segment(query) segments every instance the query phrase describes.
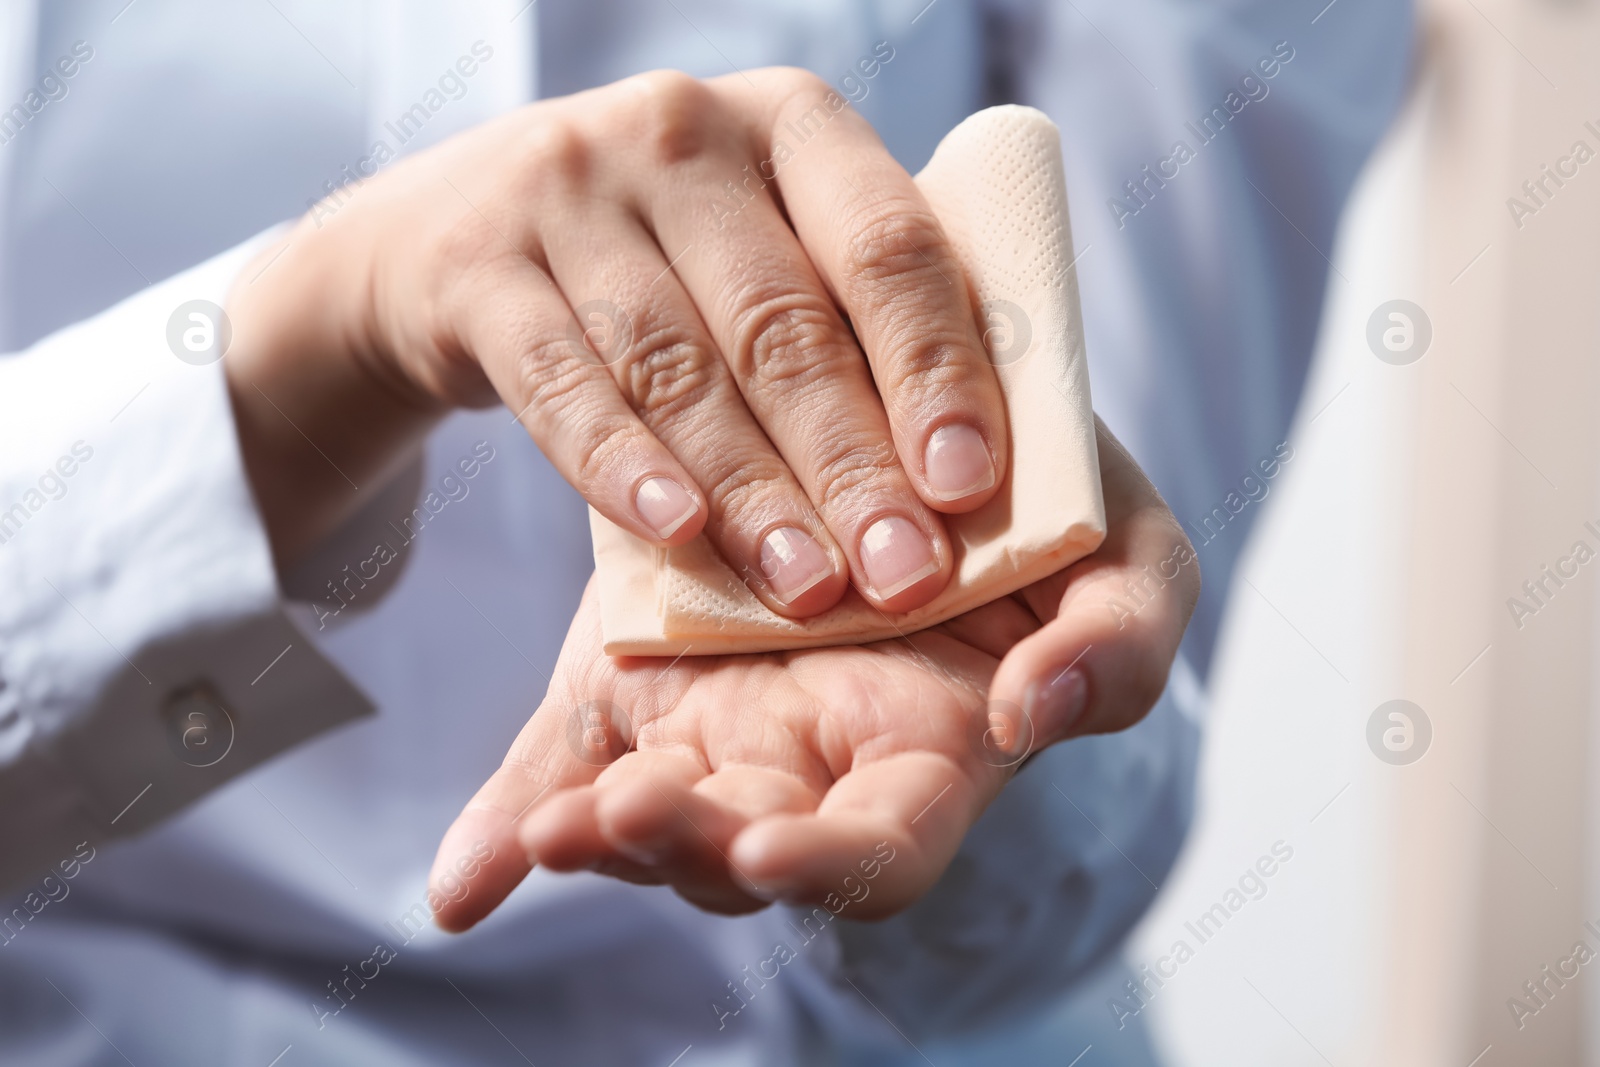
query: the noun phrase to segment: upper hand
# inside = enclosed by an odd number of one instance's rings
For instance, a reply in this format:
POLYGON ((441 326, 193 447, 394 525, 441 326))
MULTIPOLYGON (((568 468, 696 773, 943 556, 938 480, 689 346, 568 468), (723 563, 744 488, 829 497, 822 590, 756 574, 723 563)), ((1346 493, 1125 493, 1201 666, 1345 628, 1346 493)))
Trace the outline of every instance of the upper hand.
MULTIPOLYGON (((938 514, 971 511, 993 497, 1007 464, 1005 412, 958 259, 917 188, 862 117, 822 80, 800 70, 772 69, 705 81, 663 71, 522 108, 407 160, 318 207, 229 300, 236 344, 228 366, 246 454, 270 529, 307 520, 308 480, 273 470, 271 433, 336 494, 347 490, 302 443, 316 440, 354 484, 353 466, 384 464, 378 440, 403 428, 409 416, 502 400, 519 418, 554 465, 605 517, 655 545, 679 545, 703 531, 771 609, 799 618, 831 607, 851 584, 882 609, 900 613, 932 600, 953 574, 952 546, 938 514), (278 496, 291 514, 276 522, 278 496)), ((318 531, 275 535, 284 557, 318 531)))
POLYGON ((1076 735, 1124 729, 1141 719, 1159 697, 1200 587, 1192 548, 1160 497, 1104 426, 1098 435, 1109 535, 1096 553, 1046 580, 930 630, 873 645, 757 655, 617 660, 604 655, 592 588, 579 610, 546 697, 497 770, 446 834, 435 862, 430 898, 442 927, 462 930, 485 916, 538 863, 555 870, 592 869, 640 883, 666 883, 701 908, 730 913, 761 908, 774 899, 819 903, 847 895, 867 870, 876 877, 870 894, 852 905, 852 918, 884 917, 907 906, 937 881, 976 819, 1029 753, 1076 735), (1145 589, 1142 598, 1129 598, 1131 580, 1145 589))

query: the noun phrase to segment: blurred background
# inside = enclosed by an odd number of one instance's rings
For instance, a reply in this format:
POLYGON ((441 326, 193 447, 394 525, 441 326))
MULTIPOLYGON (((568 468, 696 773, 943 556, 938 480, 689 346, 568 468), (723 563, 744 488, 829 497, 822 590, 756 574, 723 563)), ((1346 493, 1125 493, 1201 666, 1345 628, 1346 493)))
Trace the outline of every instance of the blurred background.
POLYGON ((1310 1064, 1600 1064, 1600 904, 1595 893, 1594 659, 1600 511, 1597 499, 1597 242, 1600 225, 1600 72, 1593 60, 1600 33, 1595 4, 1523 0, 1436 0, 1420 7, 1418 64, 1404 110, 1361 176, 1329 255, 1334 268, 1315 365, 1289 441, 1295 450, 1239 568, 1219 649, 1195 830, 1175 873, 1129 947, 1128 964, 1171 972, 1145 999, 1161 1052, 1173 1065, 1310 1064), (1276 845, 1293 853, 1270 877, 1240 880, 1276 845), (1195 950, 1181 965, 1170 955, 1180 940, 1195 950))

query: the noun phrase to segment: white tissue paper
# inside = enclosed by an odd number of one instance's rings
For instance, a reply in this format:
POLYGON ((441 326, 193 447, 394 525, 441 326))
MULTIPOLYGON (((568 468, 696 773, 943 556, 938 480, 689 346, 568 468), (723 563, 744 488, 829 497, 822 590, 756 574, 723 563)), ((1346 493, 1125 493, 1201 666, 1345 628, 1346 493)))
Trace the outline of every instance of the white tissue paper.
POLYGON ((889 616, 850 589, 833 609, 806 620, 789 620, 766 607, 702 536, 676 549, 657 549, 590 511, 605 652, 615 655, 707 655, 863 643, 913 633, 1000 598, 1062 569, 1096 549, 1104 537, 1105 521, 1058 130, 1044 114, 1030 107, 1002 106, 980 111, 948 133, 916 180, 962 260, 1008 410, 1010 469, 993 501, 974 513, 942 517, 954 546, 955 576, 939 596, 917 610, 889 616))

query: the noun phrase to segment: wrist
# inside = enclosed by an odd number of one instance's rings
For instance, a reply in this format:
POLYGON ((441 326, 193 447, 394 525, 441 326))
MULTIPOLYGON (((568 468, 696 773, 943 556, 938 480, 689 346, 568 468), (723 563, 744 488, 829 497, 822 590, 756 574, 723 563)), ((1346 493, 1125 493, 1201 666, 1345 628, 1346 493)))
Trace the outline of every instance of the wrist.
POLYGON ((280 240, 265 248, 236 280, 226 305, 234 336, 224 366, 243 461, 280 573, 335 529, 381 489, 449 408, 399 375, 372 337, 369 312, 370 270, 348 234, 316 229, 303 221, 280 240))

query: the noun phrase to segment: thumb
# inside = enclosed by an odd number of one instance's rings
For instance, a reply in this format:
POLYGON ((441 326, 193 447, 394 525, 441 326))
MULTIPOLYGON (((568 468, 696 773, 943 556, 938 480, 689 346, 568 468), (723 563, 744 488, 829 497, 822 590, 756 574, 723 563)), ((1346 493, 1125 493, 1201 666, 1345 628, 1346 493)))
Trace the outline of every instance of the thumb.
POLYGON ((1200 591, 1200 575, 1195 551, 1165 503, 1128 454, 1101 425, 1099 440, 1108 529, 1107 538, 1091 556, 1022 592, 1043 626, 1008 650, 990 686, 991 706, 1020 708, 1036 749, 1078 735, 1118 731, 1136 724, 1158 701, 1200 591))

